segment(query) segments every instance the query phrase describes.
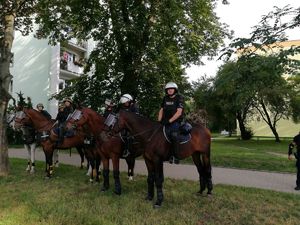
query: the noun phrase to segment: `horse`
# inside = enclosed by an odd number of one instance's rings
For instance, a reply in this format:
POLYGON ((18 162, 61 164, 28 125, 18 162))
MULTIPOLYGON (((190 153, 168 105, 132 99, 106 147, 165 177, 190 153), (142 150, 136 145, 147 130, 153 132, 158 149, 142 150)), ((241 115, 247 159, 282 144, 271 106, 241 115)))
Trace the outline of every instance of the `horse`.
POLYGON ((72 137, 64 138, 63 143, 57 145, 58 136, 54 133, 53 128, 55 124, 55 121, 47 118, 41 113, 36 110, 24 108, 20 111, 16 111, 15 124, 21 126, 25 124, 31 124, 37 132, 41 134, 41 141, 40 143, 42 147, 45 154, 46 162, 46 177, 50 178, 53 173, 53 153, 55 149, 68 149, 75 146, 77 150, 80 155, 81 159, 81 168, 83 167, 84 159, 84 154, 82 150, 84 138, 82 134, 79 133, 72 137))
POLYGON ((19 130, 22 132, 22 136, 24 147, 26 150, 28 154, 27 159, 27 164, 26 171, 30 173, 31 174, 35 173, 35 161, 36 141, 36 133, 32 126, 29 125, 31 124, 27 124, 21 127, 15 126, 15 113, 14 111, 7 114, 7 120, 6 120, 8 127, 9 127, 15 131, 19 130))
MULTIPOLYGON (((112 159, 113 169, 113 175, 115 183, 115 188, 114 192, 118 195, 122 194, 121 193, 121 185, 119 175, 119 161, 122 156, 124 144, 121 137, 118 135, 114 136, 110 135, 105 132, 106 128, 105 122, 105 118, 103 117, 93 110, 89 108, 82 108, 81 111, 82 115, 80 119, 76 121, 69 120, 66 127, 74 126, 82 126, 87 125, 94 136, 96 140, 97 148, 97 153, 100 157, 103 165, 103 185, 100 191, 106 191, 109 187, 109 159, 112 159)), ((142 151, 136 143, 134 143, 134 146, 129 156, 125 158, 128 165, 128 173, 129 181, 133 179, 135 160, 135 158, 141 155, 142 151)))
MULTIPOLYGON (((125 128, 129 130, 131 134, 135 136, 137 140, 143 145, 144 149, 144 154, 143 154, 148 172, 147 182, 148 186, 148 190, 146 200, 152 201, 154 197, 154 185, 155 183, 157 194, 156 201, 153 208, 157 208, 161 207, 164 197, 162 188, 164 179, 163 168, 163 162, 168 160, 171 153, 170 149, 172 145, 168 141, 164 136, 163 127, 160 123, 152 121, 145 117, 121 110, 116 117, 116 121, 112 128, 115 133, 125 128)), ((202 125, 195 125, 191 131, 191 140, 179 146, 178 156, 181 160, 191 155, 192 155, 193 161, 197 168, 199 175, 200 185, 200 189, 198 193, 202 194, 205 189, 208 189, 207 193, 210 197, 213 188, 211 172, 210 153, 211 138, 210 131, 202 125)))

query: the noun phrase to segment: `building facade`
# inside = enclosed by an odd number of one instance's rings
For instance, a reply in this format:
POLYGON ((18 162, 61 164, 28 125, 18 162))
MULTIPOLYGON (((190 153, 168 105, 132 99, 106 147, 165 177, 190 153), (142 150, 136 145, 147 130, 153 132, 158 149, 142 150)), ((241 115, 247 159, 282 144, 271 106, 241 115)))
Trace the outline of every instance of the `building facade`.
POLYGON ((58 105, 58 101, 54 99, 50 100, 51 96, 60 92, 68 83, 68 81, 82 75, 85 61, 94 47, 94 43, 92 41, 84 42, 80 42, 75 39, 70 40, 67 44, 64 45, 58 44, 54 46, 50 46, 47 39, 37 40, 32 34, 28 36, 24 37, 20 33, 16 32, 12 50, 14 55, 11 67, 11 73, 13 76, 12 94, 15 98, 19 92, 24 93, 24 97, 31 97, 34 108, 39 103, 43 103, 47 111, 55 118, 57 113, 58 105))

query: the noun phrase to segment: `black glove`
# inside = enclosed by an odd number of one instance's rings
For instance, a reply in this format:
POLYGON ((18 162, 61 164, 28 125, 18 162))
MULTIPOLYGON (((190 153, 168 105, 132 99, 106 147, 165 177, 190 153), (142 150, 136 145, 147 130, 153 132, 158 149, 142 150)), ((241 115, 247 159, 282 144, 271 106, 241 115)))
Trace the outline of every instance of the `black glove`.
POLYGON ((166 125, 170 124, 171 123, 167 120, 163 120, 162 122, 161 120, 161 124, 165 126, 166 125))

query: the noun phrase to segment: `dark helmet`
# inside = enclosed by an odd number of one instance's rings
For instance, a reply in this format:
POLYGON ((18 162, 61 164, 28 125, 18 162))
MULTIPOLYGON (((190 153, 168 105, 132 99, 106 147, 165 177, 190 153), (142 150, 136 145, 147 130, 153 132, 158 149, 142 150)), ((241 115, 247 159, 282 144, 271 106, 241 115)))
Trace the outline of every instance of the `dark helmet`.
POLYGON ((36 106, 36 108, 42 107, 43 109, 44 107, 45 106, 41 103, 38 103, 36 106))

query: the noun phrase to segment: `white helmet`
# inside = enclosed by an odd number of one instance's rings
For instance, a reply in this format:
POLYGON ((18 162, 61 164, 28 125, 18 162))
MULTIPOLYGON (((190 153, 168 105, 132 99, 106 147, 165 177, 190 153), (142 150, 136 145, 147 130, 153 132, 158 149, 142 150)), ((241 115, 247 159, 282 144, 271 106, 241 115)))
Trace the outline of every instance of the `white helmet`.
POLYGON ((133 100, 132 96, 129 94, 125 94, 123 95, 122 95, 120 99, 120 103, 124 104, 125 103, 133 100))
POLYGON ((178 90, 178 87, 176 83, 172 82, 168 82, 165 86, 165 90, 173 88, 173 89, 178 90))

